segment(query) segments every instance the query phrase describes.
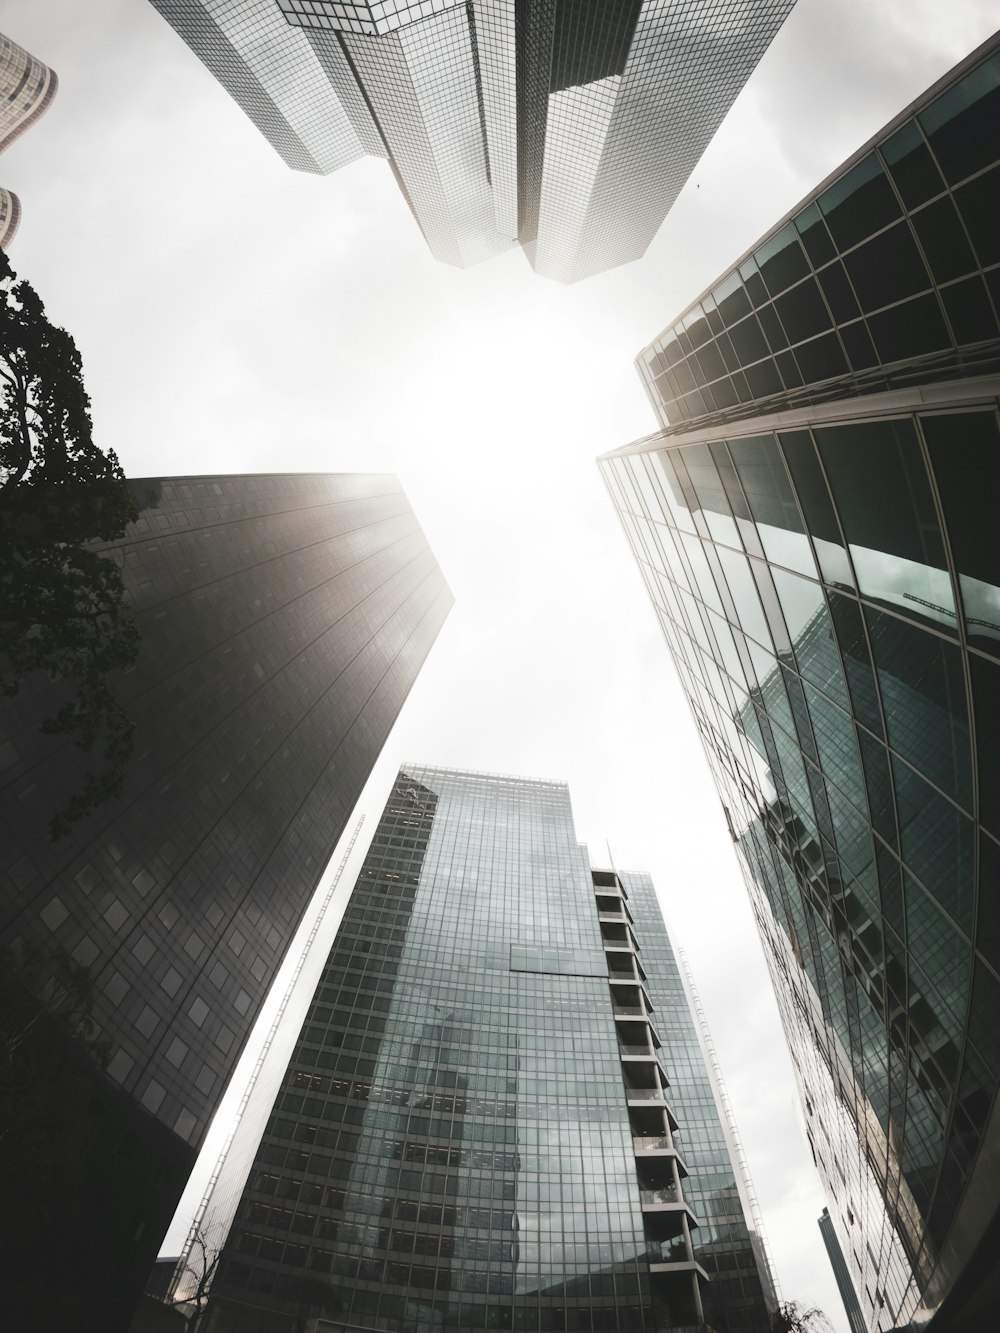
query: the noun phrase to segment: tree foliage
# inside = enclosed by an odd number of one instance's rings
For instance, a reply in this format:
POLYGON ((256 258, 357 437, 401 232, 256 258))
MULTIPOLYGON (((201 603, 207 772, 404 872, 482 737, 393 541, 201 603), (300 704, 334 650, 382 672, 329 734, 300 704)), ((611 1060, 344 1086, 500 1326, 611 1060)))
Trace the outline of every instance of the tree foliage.
POLYGON ((824 1312, 816 1307, 807 1307, 796 1301, 785 1301, 780 1303, 771 1320, 771 1333, 832 1333, 832 1327, 824 1312))
POLYGON ((48 321, 41 299, 27 281, 19 280, 0 250, 0 694, 16 695, 26 674, 39 670, 64 683, 62 705, 42 723, 43 732, 72 736, 77 747, 98 757, 101 766, 89 769, 82 787, 52 819, 51 834, 56 838, 101 801, 120 793, 133 742, 132 725, 108 685, 108 673, 134 665, 140 643, 119 567, 90 544, 119 538, 137 513, 115 454, 101 451, 93 442, 89 400, 83 384, 80 355, 70 334, 48 321))

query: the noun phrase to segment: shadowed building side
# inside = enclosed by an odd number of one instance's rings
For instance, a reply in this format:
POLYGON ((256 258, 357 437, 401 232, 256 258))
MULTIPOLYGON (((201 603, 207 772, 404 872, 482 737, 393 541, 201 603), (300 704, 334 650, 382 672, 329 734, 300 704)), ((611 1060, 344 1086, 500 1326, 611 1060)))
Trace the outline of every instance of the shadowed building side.
MULTIPOLYGON (((25 1245, 43 1228, 64 1279, 32 1327, 116 1329, 126 1322, 216 1106, 281 960, 401 706, 451 604, 451 595, 400 487, 393 477, 287 475, 172 478, 130 483, 142 510, 122 540, 101 549, 121 570, 142 638, 138 664, 112 684, 135 729, 135 748, 122 797, 107 800, 56 843, 48 839, 48 820, 80 784, 87 758, 69 742, 37 729, 67 696, 49 681, 32 677, 1 708, 4 803, 0 812, 0 936, 17 983, 17 958, 42 958, 40 984, 61 959, 71 959, 87 978, 93 1032, 70 1051, 91 1093, 71 1126, 78 1159, 44 1191, 31 1194, 33 1171, 7 1176, 7 1200, 25 1245)), ((33 1308, 16 1275, 32 1272, 28 1260, 12 1264, 4 1295, 9 1309, 33 1308)))

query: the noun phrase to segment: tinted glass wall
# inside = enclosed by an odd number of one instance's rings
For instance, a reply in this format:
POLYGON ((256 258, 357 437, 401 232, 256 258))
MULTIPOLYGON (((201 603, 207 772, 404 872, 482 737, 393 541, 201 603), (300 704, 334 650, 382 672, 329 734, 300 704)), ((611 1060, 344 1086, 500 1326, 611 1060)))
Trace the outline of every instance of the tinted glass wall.
MULTIPOLYGON (((66 739, 39 734, 39 725, 64 698, 48 680, 33 679, 2 710, 4 774, 0 935, 15 977, 39 989, 65 959, 83 971, 92 1023, 87 1039, 74 1048, 94 1092, 76 1119, 73 1161, 40 1192, 26 1172, 23 1237, 33 1247, 42 1224, 77 1326, 93 1307, 104 1329, 127 1317, 128 1292, 143 1280, 204 1132, 289 941, 401 705, 450 605, 450 594, 405 498, 393 477, 283 476, 174 478, 133 484, 143 511, 122 540, 103 550, 120 567, 142 636, 138 664, 113 683, 116 695, 135 724, 135 749, 122 797, 107 801, 56 843, 48 839, 49 818, 83 782, 87 758, 66 739)), ((72 1324, 64 1310, 53 1314, 54 1328, 72 1324)))
POLYGON ((767 1333, 776 1299, 764 1248, 764 1238, 756 1228, 745 1198, 747 1187, 741 1179, 710 1061, 704 1049, 674 949, 662 916, 651 879, 646 874, 622 872, 622 881, 627 887, 650 998, 655 1009, 657 1029, 664 1045, 664 1061, 670 1080, 670 1098, 680 1126, 674 1138, 689 1171, 683 1192, 699 1224, 693 1236, 695 1258, 712 1278, 703 1291, 705 1322, 719 1333, 767 1333))
POLYGON ((996 127, 1000 119, 1000 56, 993 41, 972 58, 911 116, 895 122, 814 194, 640 354, 637 365, 662 424, 679 428, 696 419, 727 420, 772 408, 996 369, 1000 302, 1000 149, 996 127))
MULTIPOLYGON (((645 936, 633 934, 622 882, 610 872, 592 872, 575 837, 567 789, 557 784, 407 765, 399 774, 352 895, 248 1181, 213 1293, 212 1328, 227 1333, 284 1333, 303 1312, 372 1329, 659 1329, 701 1324, 687 1217, 663 1086, 673 1050, 656 1053, 646 1033, 654 975, 643 970, 645 936)), ((680 1030, 673 1086, 695 1073, 688 1026, 665 1014, 671 1037, 680 1030)), ((700 1118, 685 1140, 692 1156, 704 1149, 721 1172, 711 1131, 700 1118)), ((762 1331, 768 1322, 735 1307, 734 1320, 718 1327, 762 1331)), ((650 941, 662 926, 648 881, 640 877, 650 918, 650 941)), ((650 957, 677 1007, 676 973, 658 959, 650 957)), ((710 1238, 716 1252, 732 1241, 720 1226, 710 1238)))
POLYGON ((997 907, 1000 823, 995 774, 1000 692, 1000 566, 991 510, 1000 480, 1000 438, 996 397, 953 386, 951 406, 824 421, 822 412, 787 414, 788 428, 758 432, 651 441, 603 462, 604 471, 691 703, 748 877, 800 1079, 810 1138, 860 1298, 873 1328, 890 1329, 945 1295, 994 1209, 996 1178, 978 1163, 991 1160, 991 1118, 1000 1060, 993 1030, 1000 960, 997 907))
POLYGON ((707 0, 693 8, 667 0, 510 0, 399 0, 379 4, 311 0, 151 0, 293 168, 328 173, 365 154, 385 156, 435 258, 461 267, 479 262, 520 243, 536 272, 569 283, 641 256, 718 126, 795 2, 788 0, 707 0))

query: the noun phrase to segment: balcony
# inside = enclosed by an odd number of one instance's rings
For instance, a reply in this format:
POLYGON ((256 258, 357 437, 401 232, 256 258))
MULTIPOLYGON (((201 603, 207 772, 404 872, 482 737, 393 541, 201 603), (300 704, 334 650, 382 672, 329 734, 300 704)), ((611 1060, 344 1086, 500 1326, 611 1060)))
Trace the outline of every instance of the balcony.
POLYGON ((655 1059, 655 1053, 651 1046, 647 1043, 628 1043, 619 1041, 619 1050, 622 1055, 628 1057, 640 1057, 646 1059, 655 1059))
POLYGON ((669 1137, 645 1135, 646 1136, 633 1136, 633 1150, 638 1161, 646 1160, 651 1161, 660 1160, 670 1156, 677 1163, 678 1173, 681 1178, 687 1177, 689 1173, 685 1162, 669 1137))
POLYGON ((674 1185, 656 1188, 640 1187, 640 1198, 643 1206, 652 1206, 669 1205, 688 1211, 683 1195, 678 1186, 674 1185))

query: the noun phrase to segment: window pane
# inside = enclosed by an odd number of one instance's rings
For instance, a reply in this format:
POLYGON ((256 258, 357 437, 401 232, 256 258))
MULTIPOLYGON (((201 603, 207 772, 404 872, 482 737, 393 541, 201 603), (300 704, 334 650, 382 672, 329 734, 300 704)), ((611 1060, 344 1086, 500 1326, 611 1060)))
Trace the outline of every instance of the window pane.
POLYGON ((911 420, 896 420, 817 429, 815 435, 852 556, 861 591, 954 626, 954 601, 929 485, 911 420))
POLYGON ((834 240, 842 250, 851 246, 878 230, 900 215, 899 204, 876 156, 872 153, 854 168, 828 188, 818 201, 834 240))
POLYGON ((1000 656, 1000 544, 996 537, 996 498, 1000 493, 1000 432, 994 412, 973 412, 921 417, 921 426, 926 438, 944 511, 952 555, 958 570, 967 633, 972 644, 1000 656))
POLYGON ((935 791, 911 769, 894 757, 892 764, 899 819, 902 856, 905 865, 919 878, 941 905, 966 931, 971 930, 972 922, 974 827, 971 821, 935 791))
POLYGON ((957 646, 882 612, 866 607, 865 612, 880 688, 890 745, 937 786, 966 809, 971 810, 972 793, 968 714, 961 650, 957 646))
POLYGON ((1000 55, 995 55, 966 76, 959 84, 945 92, 918 117, 945 176, 951 184, 990 164, 997 156, 996 126, 1000 121, 1000 55))
POLYGON ((757 527, 764 551, 768 559, 815 577, 816 570, 794 494, 786 472, 782 455, 773 435, 730 441, 730 452, 757 527))
POLYGON ((881 146, 881 153, 888 164, 890 172, 907 207, 912 208, 942 192, 945 187, 935 162, 916 123, 911 120, 881 146))

